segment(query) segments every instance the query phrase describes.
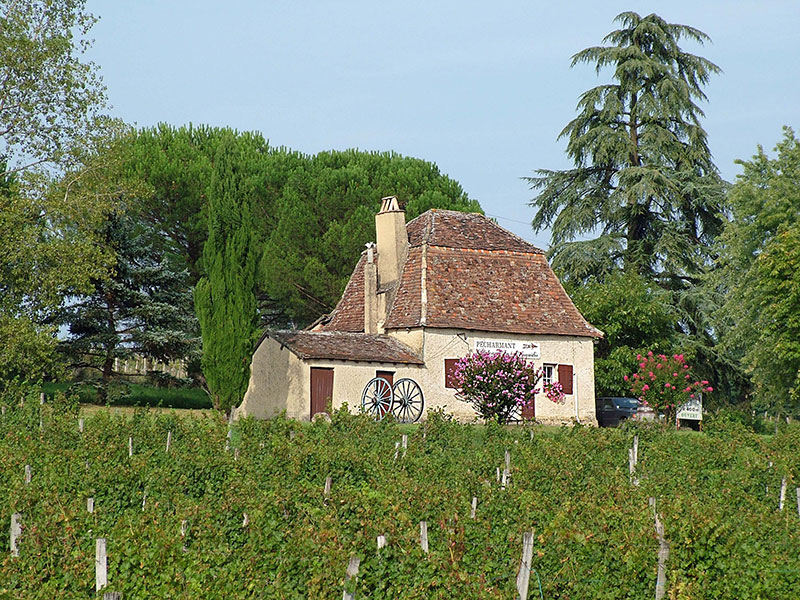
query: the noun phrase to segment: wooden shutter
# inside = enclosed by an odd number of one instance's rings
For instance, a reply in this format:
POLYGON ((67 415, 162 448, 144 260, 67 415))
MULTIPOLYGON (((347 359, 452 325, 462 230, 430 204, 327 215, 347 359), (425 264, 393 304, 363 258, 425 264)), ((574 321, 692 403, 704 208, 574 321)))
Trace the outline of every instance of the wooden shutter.
POLYGON ((562 385, 563 393, 568 395, 573 394, 573 365, 561 364, 558 367, 558 382, 562 385))
POLYGON ((328 368, 317 368, 311 367, 311 400, 310 415, 312 418, 315 414, 326 411, 328 401, 332 402, 334 369, 328 368))
POLYGON ((455 370, 456 364, 459 359, 444 359, 444 368, 445 388, 456 389, 458 388, 455 378, 455 370))

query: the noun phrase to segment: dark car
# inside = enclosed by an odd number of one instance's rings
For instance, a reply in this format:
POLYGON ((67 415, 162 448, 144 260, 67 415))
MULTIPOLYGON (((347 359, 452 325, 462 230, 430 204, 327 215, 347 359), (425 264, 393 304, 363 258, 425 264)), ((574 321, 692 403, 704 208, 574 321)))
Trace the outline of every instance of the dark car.
POLYGON ((637 414, 640 410, 640 404, 639 400, 635 398, 615 397, 601 397, 596 399, 596 413, 598 424, 602 427, 614 427, 619 425, 627 419, 637 419, 637 414))

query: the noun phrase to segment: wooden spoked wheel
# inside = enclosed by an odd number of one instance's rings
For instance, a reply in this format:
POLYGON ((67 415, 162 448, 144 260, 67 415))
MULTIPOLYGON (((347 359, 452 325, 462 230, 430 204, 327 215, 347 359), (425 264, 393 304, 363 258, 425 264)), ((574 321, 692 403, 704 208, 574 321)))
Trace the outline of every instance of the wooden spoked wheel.
POLYGON ((362 394, 362 410, 372 416, 377 420, 381 420, 391 411, 394 398, 394 393, 392 387, 387 380, 381 377, 376 377, 368 382, 362 394))
POLYGON ((409 378, 403 378, 394 383, 393 389, 394 395, 394 399, 391 410, 396 420, 402 423, 413 423, 419 420, 422 414, 424 407, 424 399, 422 391, 419 385, 413 380, 409 378))

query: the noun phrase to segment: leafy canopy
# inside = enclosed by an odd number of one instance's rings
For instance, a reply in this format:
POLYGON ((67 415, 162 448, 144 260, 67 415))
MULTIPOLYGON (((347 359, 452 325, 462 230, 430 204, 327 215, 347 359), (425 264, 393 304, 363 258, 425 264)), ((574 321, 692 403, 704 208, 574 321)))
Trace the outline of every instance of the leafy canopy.
POLYGON ((776 158, 770 158, 760 146, 750 161, 736 161, 744 168, 730 192, 732 216, 719 242, 720 260, 715 282, 726 294, 726 301, 716 317, 725 325, 723 343, 732 353, 740 358, 751 374, 755 388, 755 404, 757 408, 797 413, 800 408, 800 341, 800 241, 800 142, 788 126, 782 140, 776 145, 776 158))
POLYGON ((689 277, 705 259, 703 248, 719 230, 723 187, 710 153, 700 119, 704 115, 697 102, 707 99, 702 88, 719 68, 709 60, 683 51, 678 44, 683 38, 700 45, 709 39, 703 32, 689 26, 668 23, 654 13, 644 18, 633 12, 623 12, 615 18, 622 25, 603 39, 610 45, 587 48, 572 57, 572 67, 580 63, 594 64, 598 74, 610 68, 613 82, 596 86, 580 96, 577 116, 564 128, 559 137, 568 139, 567 152, 575 167, 564 171, 540 170, 526 181, 539 193, 530 204, 537 210, 532 223, 534 230, 552 227, 553 242, 551 253, 554 267, 565 276, 583 279, 619 268, 632 269, 647 277, 689 277), (600 234, 592 239, 576 241, 580 236, 600 234))

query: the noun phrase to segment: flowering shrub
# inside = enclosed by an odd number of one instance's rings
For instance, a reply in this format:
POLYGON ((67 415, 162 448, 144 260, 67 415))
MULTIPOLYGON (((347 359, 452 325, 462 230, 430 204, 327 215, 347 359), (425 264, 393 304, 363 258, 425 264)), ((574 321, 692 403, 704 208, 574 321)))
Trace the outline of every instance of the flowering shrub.
POLYGON ((630 384, 632 393, 648 406, 665 415, 667 423, 672 423, 679 408, 688 401, 698 397, 701 392, 712 392, 713 389, 706 380, 698 381, 692 375, 690 366, 686 363, 684 355, 676 354, 670 357, 663 354, 656 355, 651 351, 646 356, 638 355, 639 366, 638 371, 631 376, 625 376, 624 380, 630 384))
POLYGON ((558 404, 563 404, 566 397, 563 391, 563 385, 559 382, 554 382, 550 384, 546 384, 543 386, 546 397, 551 401, 558 404))
POLYGON ((454 374, 461 399, 472 404, 477 413, 486 420, 496 420, 501 423, 506 422, 516 410, 531 406, 535 396, 540 390, 536 387, 542 376, 542 369, 536 369, 527 362, 520 353, 509 354, 501 351, 493 353, 478 351, 459 360, 456 364, 454 374))

